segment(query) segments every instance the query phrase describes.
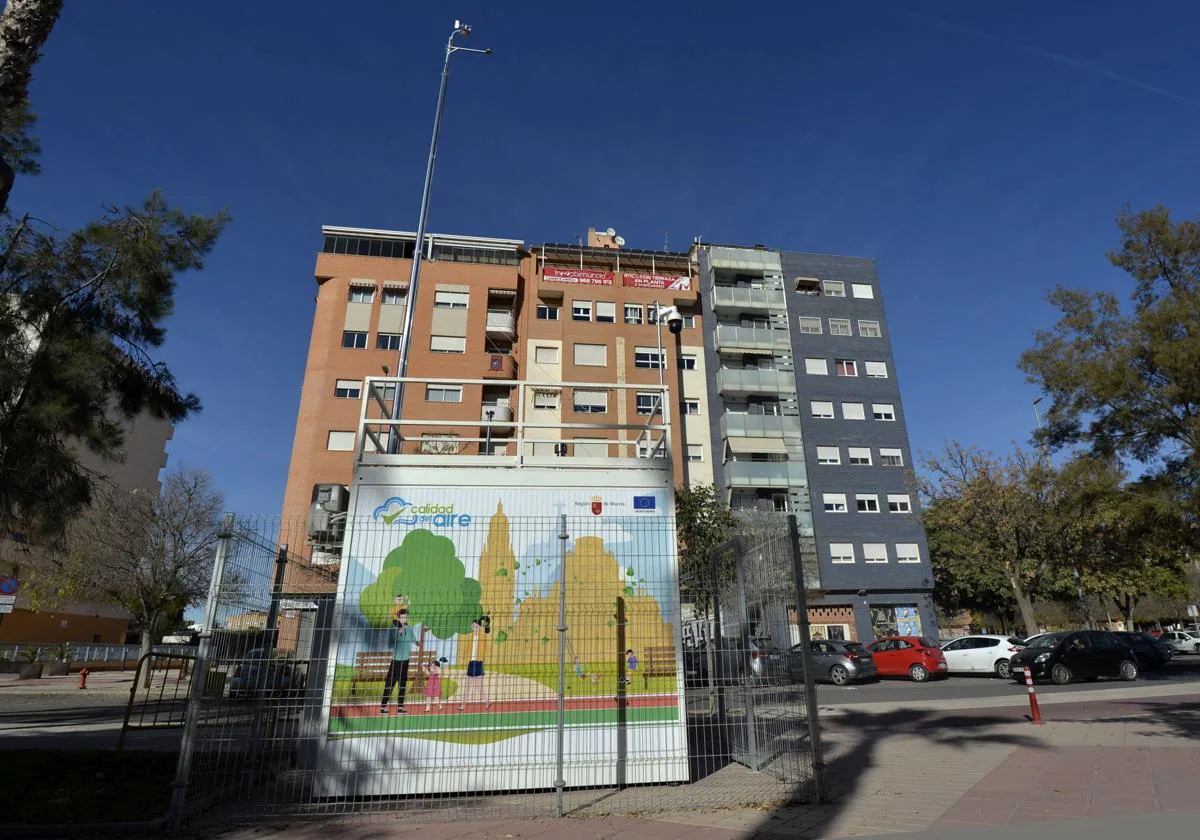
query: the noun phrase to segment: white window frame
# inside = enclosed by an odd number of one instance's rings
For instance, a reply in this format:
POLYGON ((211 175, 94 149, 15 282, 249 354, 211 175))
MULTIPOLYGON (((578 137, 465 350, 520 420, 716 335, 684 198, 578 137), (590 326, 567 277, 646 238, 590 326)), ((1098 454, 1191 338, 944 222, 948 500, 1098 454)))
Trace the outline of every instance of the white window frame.
POLYGON ((596 389, 573 389, 572 398, 572 411, 576 413, 606 413, 608 409, 608 391, 596 389))
POLYGON ((862 546, 864 563, 873 564, 885 564, 889 562, 886 543, 864 543, 862 546))
POLYGON ((814 419, 835 419, 835 404, 831 401, 820 401, 814 400, 810 402, 810 412, 814 419), (828 413, 826 413, 826 406, 828 413))
POLYGON ((880 322, 876 320, 864 320, 860 319, 858 322, 859 336, 865 338, 882 338, 881 326, 880 322))
POLYGON ((665 349, 661 351, 656 347, 634 347, 634 368, 655 369, 661 368, 665 369, 665 349))
POLYGON ((874 292, 872 284, 851 283, 851 293, 854 298, 863 299, 874 299, 874 292))
POLYGON ((822 319, 818 316, 799 316, 799 330, 801 334, 818 335, 823 334, 822 319))
POLYGON ((354 451, 356 434, 354 431, 346 430, 328 430, 327 437, 326 451, 339 451, 350 452, 354 451))
POLYGON ((368 304, 373 303, 374 299, 375 291, 374 287, 356 286, 349 286, 347 301, 350 303, 364 303, 368 304))
POLYGON ((559 321, 562 306, 543 302, 538 302, 536 306, 536 320, 559 321))
POLYGON ((382 292, 382 305, 407 305, 407 289, 393 288, 384 288, 382 292))
POLYGON ((824 358, 805 357, 804 361, 805 367, 805 373, 808 375, 828 375, 828 361, 824 358))
POLYGON ((534 389, 533 406, 534 410, 549 410, 558 411, 560 407, 560 391, 555 391, 534 389))
POLYGON ((633 304, 625 303, 623 306, 623 320, 626 325, 642 325, 644 321, 644 307, 639 304, 633 304))
POLYGON ((856 510, 859 513, 867 513, 876 514, 881 512, 878 494, 855 494, 856 510))
POLYGON ((661 413, 661 406, 658 404, 661 397, 661 392, 635 392, 635 414, 648 416, 661 413))
POLYGON ((695 327, 695 313, 687 311, 679 310, 682 317, 682 329, 690 329, 695 327))
POLYGON ((866 377, 871 378, 887 379, 889 376, 886 362, 882 361, 864 361, 864 370, 866 377))
POLYGON ((591 322, 593 305, 592 301, 576 300, 572 300, 572 320, 582 322, 591 322))
POLYGON ((441 353, 453 353, 458 354, 465 353, 466 345, 466 338, 462 336, 456 336, 434 335, 430 335, 430 351, 441 353), (440 347, 436 347, 435 344, 440 344, 440 347), (461 350, 459 344, 461 341, 461 350))
POLYGON ((689 443, 687 446, 687 453, 686 457, 689 462, 704 462, 704 448, 703 444, 695 443, 689 443))
POLYGON ((616 303, 609 301, 595 301, 595 322, 600 323, 616 323, 616 303))
POLYGON ((872 466, 873 462, 871 450, 869 447, 848 447, 848 464, 852 466, 872 466))
POLYGON ((908 494, 887 494, 888 513, 895 513, 906 514, 912 512, 911 499, 908 494))
POLYGON ((369 336, 368 331, 350 330, 344 330, 341 345, 341 349, 366 349, 369 336), (350 335, 356 336, 353 344, 347 345, 346 339, 350 335), (361 344, 359 344, 358 336, 361 336, 361 344))
POLYGON ((601 344, 577 343, 574 346, 574 354, 573 358, 575 366, 607 367, 607 356, 608 344, 601 344), (585 362, 580 360, 580 348, 586 348, 589 350, 596 348, 601 348, 603 358, 601 362, 585 362))
POLYGON ((850 319, 838 318, 829 318, 829 333, 833 336, 853 336, 851 323, 850 319))
POLYGON ((919 544, 913 543, 896 543, 895 548, 897 563, 916 564, 921 562, 921 558, 919 544))
POLYGON ((889 467, 903 467, 905 464, 902 450, 898 448, 880 448, 879 452, 880 458, 880 466, 889 467), (891 464, 884 461, 885 458, 891 458, 893 457, 899 459, 899 463, 891 464))
POLYGON ((403 338, 402 333, 376 332, 376 338, 375 349, 380 350, 394 351, 399 350, 402 346, 403 338))
POLYGON ((464 292, 440 290, 435 290, 434 308, 447 309, 467 309, 469 305, 470 292, 464 292))
POLYGON ((865 407, 863 403, 853 402, 842 402, 842 416, 844 420, 866 420, 865 407))
POLYGON ((698 370, 698 356, 694 353, 681 353, 678 358, 679 370, 698 370))
POLYGON ((844 377, 858 377, 858 368, 856 360, 850 359, 835 359, 835 371, 837 376, 844 377))
POLYGON ((844 298, 846 295, 844 281, 829 280, 825 280, 822 284, 824 296, 831 297, 844 298))
POLYGON ((681 404, 681 413, 686 416, 700 414, 700 401, 697 399, 684 399, 681 404))
POLYGON ((896 416, 894 404, 872 404, 872 419, 885 422, 896 422, 896 416))
POLYGON ((856 557, 853 543, 831 543, 828 544, 828 551, 829 559, 832 564, 852 564, 856 562, 856 557))
POLYGON ((427 384, 425 390, 425 402, 453 403, 462 403, 463 390, 462 386, 435 383, 433 384, 427 384))
POLYGON ((362 388, 362 384, 360 380, 343 379, 336 379, 335 384, 334 397, 338 399, 357 399, 361 398, 362 388), (343 391, 346 393, 338 393, 343 391))
POLYGON ((848 513, 847 496, 843 493, 822 493, 822 505, 824 512, 828 513, 843 514, 848 513))
POLYGON ((536 364, 549 365, 559 365, 561 362, 561 357, 560 348, 556 346, 534 346, 534 361, 536 364), (543 354, 548 354, 552 355, 552 361, 542 358, 543 354))
POLYGON ((840 447, 836 446, 831 446, 817 445, 816 452, 817 463, 821 465, 841 465, 840 447))

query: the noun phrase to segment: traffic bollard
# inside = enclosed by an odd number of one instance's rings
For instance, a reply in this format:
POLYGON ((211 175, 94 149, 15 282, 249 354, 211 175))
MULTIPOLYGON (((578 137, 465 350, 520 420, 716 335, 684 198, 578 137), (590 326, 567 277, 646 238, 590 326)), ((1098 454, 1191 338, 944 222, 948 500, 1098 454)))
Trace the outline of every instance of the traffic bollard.
POLYGON ((1031 712, 1031 721, 1035 724, 1043 724, 1043 720, 1041 715, 1034 685, 1030 666, 1024 666, 1024 672, 1025 680, 1029 697, 1031 712))

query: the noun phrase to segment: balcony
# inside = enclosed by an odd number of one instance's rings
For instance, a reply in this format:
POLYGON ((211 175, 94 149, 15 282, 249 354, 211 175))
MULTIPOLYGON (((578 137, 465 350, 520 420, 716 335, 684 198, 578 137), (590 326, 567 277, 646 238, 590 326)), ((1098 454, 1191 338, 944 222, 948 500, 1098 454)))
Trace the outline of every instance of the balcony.
POLYGON ((482 378, 488 378, 512 380, 517 378, 517 363, 512 355, 493 353, 491 354, 484 354, 481 374, 482 378))
POLYGON ((721 432, 724 437, 799 437, 801 433, 800 417, 733 413, 727 412, 721 416, 721 432))
POLYGON ((806 484, 806 477, 802 467, 793 470, 793 463, 788 461, 760 461, 738 460, 725 462, 724 467, 727 484, 731 487, 762 487, 785 488, 793 484, 802 485, 806 484))
POLYGON ((787 329, 773 329, 769 327, 748 327, 729 325, 718 325, 716 331, 716 344, 719 350, 743 350, 772 352, 777 349, 786 349, 790 347, 790 337, 787 329))
POLYGON ((749 369, 735 369, 723 368, 718 371, 717 380, 718 391, 724 395, 743 394, 769 394, 796 393, 795 374, 789 371, 749 369))
POLYGON ((515 318, 513 312, 506 310, 498 310, 488 309, 486 317, 486 331, 488 336, 512 339, 515 334, 515 318))
POLYGON ((787 306, 783 290, 756 289, 742 287, 715 285, 712 289, 711 300, 714 310, 729 309, 741 311, 783 309, 787 306))
POLYGON ((490 420, 493 425, 490 426, 492 435, 512 433, 513 428, 512 423, 513 411, 510 405, 503 403, 484 403, 481 408, 480 417, 481 421, 486 423, 490 420), (493 415, 489 418, 489 411, 493 415))

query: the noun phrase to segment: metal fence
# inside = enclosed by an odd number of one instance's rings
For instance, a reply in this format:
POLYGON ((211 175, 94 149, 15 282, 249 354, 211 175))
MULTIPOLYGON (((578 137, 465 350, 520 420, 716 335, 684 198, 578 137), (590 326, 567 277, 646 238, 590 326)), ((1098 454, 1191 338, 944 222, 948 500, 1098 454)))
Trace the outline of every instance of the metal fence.
POLYGON ((799 649, 808 639, 802 568, 811 562, 787 516, 771 517, 715 552, 709 573, 679 589, 674 520, 670 517, 581 516, 507 517, 501 508, 491 517, 439 527, 436 510, 416 528, 378 520, 349 522, 338 564, 306 554, 304 524, 229 517, 224 523, 190 695, 170 821, 174 826, 203 814, 207 820, 241 822, 275 816, 333 816, 348 818, 397 813, 433 820, 688 810, 815 800, 821 796, 815 698, 799 649))
MULTIPOLYGON (((0 661, 21 661, 32 655, 36 656, 36 661, 50 661, 65 653, 66 660, 75 666, 94 664, 110 665, 120 663, 123 671, 136 668, 142 653, 140 645, 134 644, 15 642, 0 643, 0 661)), ((155 653, 186 656, 194 655, 197 647, 189 645, 155 645, 151 648, 155 653)))

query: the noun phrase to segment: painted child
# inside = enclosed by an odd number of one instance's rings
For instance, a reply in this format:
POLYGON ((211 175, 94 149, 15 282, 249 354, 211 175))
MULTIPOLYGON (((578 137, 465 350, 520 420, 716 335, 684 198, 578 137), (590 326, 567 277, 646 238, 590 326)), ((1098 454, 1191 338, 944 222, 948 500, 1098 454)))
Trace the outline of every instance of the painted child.
POLYGON ((625 652, 627 669, 631 674, 636 672, 638 667, 638 659, 633 650, 628 648, 625 652))
POLYGON ((443 702, 441 678, 442 666, 449 661, 445 658, 437 658, 426 667, 425 698, 425 710, 430 711, 431 703, 436 700, 439 712, 443 707, 443 702))
POLYGON ((459 709, 463 710, 474 692, 477 701, 482 701, 486 710, 490 704, 484 684, 484 663, 479 657, 479 649, 480 633, 490 633, 490 616, 484 615, 472 621, 471 625, 472 639, 471 652, 466 671, 467 685, 463 691, 462 701, 459 705, 459 709))

